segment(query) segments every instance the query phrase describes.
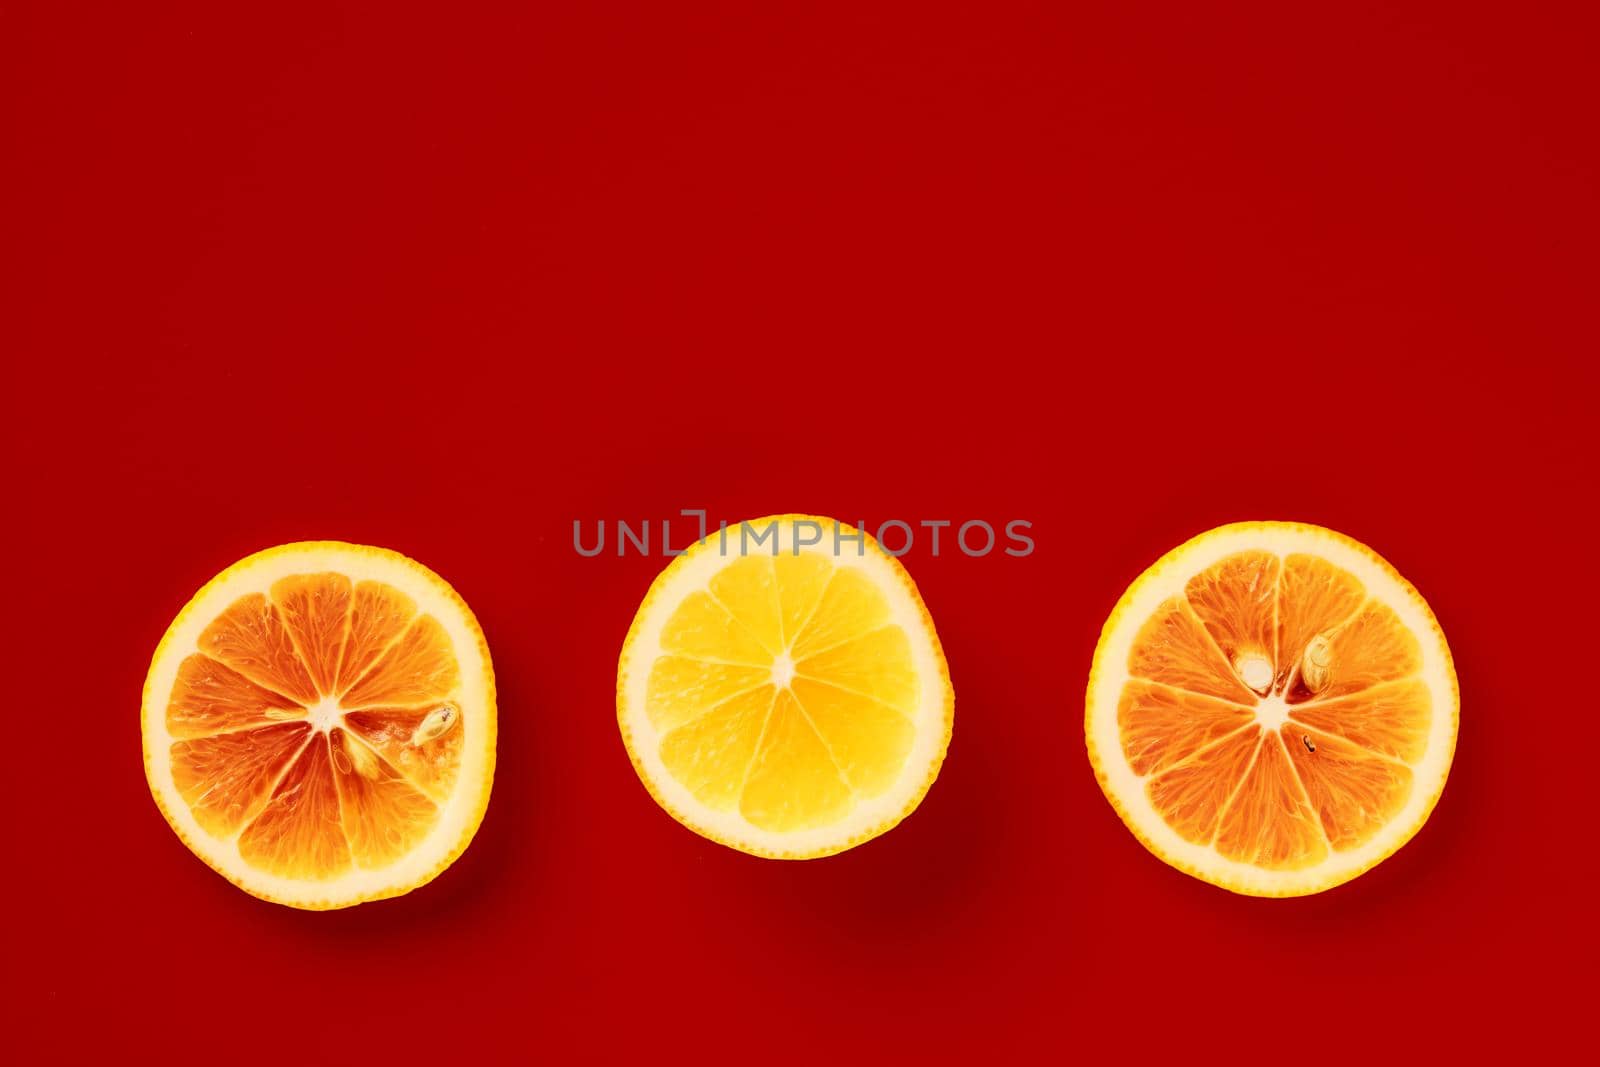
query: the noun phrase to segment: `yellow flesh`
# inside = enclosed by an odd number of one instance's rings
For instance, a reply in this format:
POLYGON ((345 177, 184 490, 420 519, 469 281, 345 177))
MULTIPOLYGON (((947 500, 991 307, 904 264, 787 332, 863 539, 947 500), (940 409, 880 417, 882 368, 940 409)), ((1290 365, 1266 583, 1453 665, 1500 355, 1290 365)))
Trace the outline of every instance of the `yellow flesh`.
POLYGON ((848 816, 861 801, 881 795, 895 782, 913 746, 920 691, 907 634, 893 621, 885 595, 855 568, 840 567, 821 554, 747 556, 733 560, 714 575, 707 590, 686 595, 661 630, 661 654, 651 666, 646 691, 646 715, 660 737, 659 757, 669 773, 699 801, 715 811, 734 811, 761 830, 785 832, 831 825, 848 816))

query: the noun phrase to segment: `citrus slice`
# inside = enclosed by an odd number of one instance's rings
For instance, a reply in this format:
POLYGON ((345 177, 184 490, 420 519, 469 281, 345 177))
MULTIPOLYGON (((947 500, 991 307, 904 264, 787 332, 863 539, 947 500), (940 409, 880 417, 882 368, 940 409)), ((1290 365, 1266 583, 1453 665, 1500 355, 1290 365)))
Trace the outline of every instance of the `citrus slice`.
POLYGON ((432 879, 466 849, 488 805, 495 755, 496 711, 491 661, 480 630, 468 607, 447 583, 423 566, 390 550, 335 542, 305 542, 264 550, 229 567, 201 589, 175 619, 154 654, 143 695, 142 728, 146 773, 152 794, 174 831, 202 860, 246 891, 267 900, 307 909, 334 908, 402 894, 432 879))
POLYGON ((753 520, 709 535, 673 561, 655 580, 634 619, 620 656, 617 710, 624 743, 646 788, 668 813, 706 838, 755 855, 799 860, 837 853, 883 833, 915 809, 937 775, 952 733, 953 695, 936 631, 911 578, 870 536, 830 519, 791 515, 753 520))
POLYGON ((1432 612, 1417 591, 1371 549, 1338 533, 1308 524, 1265 522, 1228 525, 1200 535, 1161 558, 1130 586, 1103 627, 1087 692, 1086 733, 1089 756, 1105 794, 1133 833, 1160 859, 1196 877, 1245 895, 1288 896, 1320 892, 1354 878, 1396 851, 1421 828, 1441 794, 1453 755, 1458 721, 1458 689, 1449 649, 1432 612))

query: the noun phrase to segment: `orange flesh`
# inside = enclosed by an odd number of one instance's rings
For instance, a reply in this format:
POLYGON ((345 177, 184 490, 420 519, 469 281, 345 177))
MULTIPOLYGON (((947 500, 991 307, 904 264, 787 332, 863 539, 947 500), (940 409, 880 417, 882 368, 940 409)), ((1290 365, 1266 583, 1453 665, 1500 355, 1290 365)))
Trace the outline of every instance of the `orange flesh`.
POLYGON ((405 595, 385 584, 323 573, 285 577, 264 594, 241 596, 208 625, 179 669, 166 711, 174 783, 202 829, 221 838, 235 837, 243 860, 268 873, 296 879, 330 879, 352 870, 385 867, 407 853, 431 830, 454 785, 463 746, 459 710, 449 703, 459 694, 459 669, 446 630, 405 595))
POLYGON ((1417 678, 1422 666, 1419 641, 1388 606, 1368 597, 1358 579, 1318 557, 1250 551, 1228 556, 1197 576, 1152 614, 1134 640, 1117 715, 1123 751, 1157 812, 1184 840, 1213 847, 1226 858, 1268 869, 1300 869, 1365 843, 1401 810, 1412 792, 1413 767, 1424 755, 1432 710, 1428 688, 1417 678))

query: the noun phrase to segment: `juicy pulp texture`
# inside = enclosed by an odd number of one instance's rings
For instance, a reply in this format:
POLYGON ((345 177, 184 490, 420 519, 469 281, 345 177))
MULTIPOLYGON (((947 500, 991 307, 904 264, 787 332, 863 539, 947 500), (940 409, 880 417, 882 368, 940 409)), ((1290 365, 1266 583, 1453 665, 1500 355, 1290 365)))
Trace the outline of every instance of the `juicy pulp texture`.
POLYGON ((646 687, 645 713, 660 737, 660 758, 667 771, 698 800, 716 811, 735 811, 761 830, 784 832, 830 825, 847 816, 861 801, 886 793, 903 769, 915 739, 914 717, 921 696, 908 635, 892 618, 886 597, 865 576, 822 555, 810 554, 745 557, 732 561, 712 576, 708 588, 685 597, 661 629, 661 655, 652 663, 646 687))
POLYGON ((1423 662, 1418 638, 1385 603, 1368 596, 1359 579, 1318 556, 1249 550, 1228 555, 1192 578, 1146 620, 1132 643, 1117 715, 1123 752, 1157 813, 1180 837, 1233 860, 1271 870, 1294 870, 1318 865, 1332 853, 1354 849, 1371 839, 1405 806, 1427 745, 1433 711, 1428 686, 1417 679, 1423 662))
POLYGON ((458 664, 447 631, 403 593, 381 582, 319 572, 281 578, 268 591, 238 597, 203 629, 194 651, 181 662, 166 708, 173 782, 201 828, 220 839, 235 839, 242 860, 262 872, 289 878, 323 880, 391 864, 429 833, 451 791, 461 762, 458 664))

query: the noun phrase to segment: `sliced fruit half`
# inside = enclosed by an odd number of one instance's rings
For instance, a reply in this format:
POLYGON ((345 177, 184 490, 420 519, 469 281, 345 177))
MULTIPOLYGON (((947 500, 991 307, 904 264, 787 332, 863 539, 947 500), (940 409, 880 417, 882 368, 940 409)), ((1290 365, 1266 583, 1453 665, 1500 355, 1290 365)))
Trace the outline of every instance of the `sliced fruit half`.
POLYGON ((1246 895, 1287 896, 1319 892, 1354 878, 1396 851, 1420 829, 1441 794, 1454 752, 1460 695, 1447 642, 1428 605, 1413 587, 1371 549, 1336 532, 1310 525, 1263 521, 1224 526, 1196 537, 1160 559, 1130 586, 1104 626, 1087 690, 1086 733, 1089 756, 1107 798, 1139 840, 1162 860, 1198 878, 1246 895))
POLYGON ((937 775, 952 733, 953 691, 934 625, 909 574, 867 534, 827 518, 787 515, 747 521, 701 540, 659 574, 637 613, 620 655, 617 710, 624 742, 645 788, 671 816, 707 838, 756 855, 799 860, 837 853, 885 832, 915 809, 937 775))
POLYGON ((466 849, 488 805, 495 758, 496 712, 493 673, 486 644, 471 611, 449 585, 427 568, 393 551, 337 542, 305 542, 270 548, 234 564, 202 588, 174 620, 155 652, 144 689, 142 720, 145 768, 152 795, 173 829, 195 854, 233 883, 263 899, 307 909, 335 908, 402 894, 433 879, 466 849))

